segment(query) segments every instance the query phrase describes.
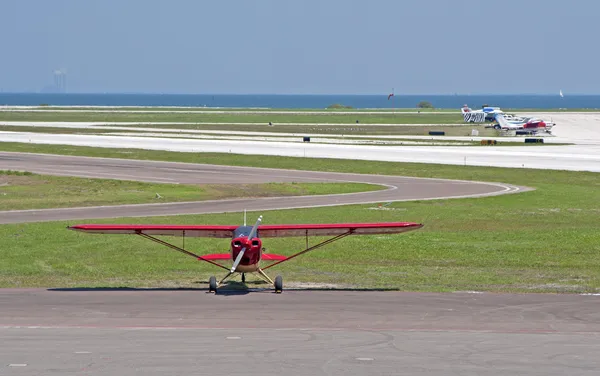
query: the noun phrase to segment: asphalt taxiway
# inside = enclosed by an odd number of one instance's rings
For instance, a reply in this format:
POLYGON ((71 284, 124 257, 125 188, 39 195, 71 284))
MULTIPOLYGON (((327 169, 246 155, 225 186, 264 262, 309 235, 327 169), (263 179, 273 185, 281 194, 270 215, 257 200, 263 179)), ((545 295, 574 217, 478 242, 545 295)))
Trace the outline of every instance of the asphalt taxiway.
POLYGON ((280 374, 293 375, 395 375, 399 374, 442 375, 596 375, 600 367, 600 304, 597 296, 539 294, 527 295, 458 293, 448 294, 369 291, 285 291, 282 295, 266 291, 241 291, 212 295, 203 290, 15 289, 0 291, 0 353, 2 374, 11 375, 98 375, 102 374, 137 375, 241 374, 250 375, 280 374))
POLYGON ((0 212, 0 224, 12 223, 101 218, 155 216, 183 214, 238 212, 245 209, 249 211, 370 203, 385 203, 393 201, 423 200, 443 198, 477 197, 519 192, 528 189, 507 184, 437 179, 414 178, 394 176, 340 173, 243 167, 135 160, 62 156, 53 155, 0 152, 0 166, 4 169, 27 171, 43 174, 132 180, 167 183, 206 184, 216 184, 284 182, 358 182, 384 185, 385 189, 377 191, 334 195, 255 198, 170 203, 32 210, 17 210, 0 212))

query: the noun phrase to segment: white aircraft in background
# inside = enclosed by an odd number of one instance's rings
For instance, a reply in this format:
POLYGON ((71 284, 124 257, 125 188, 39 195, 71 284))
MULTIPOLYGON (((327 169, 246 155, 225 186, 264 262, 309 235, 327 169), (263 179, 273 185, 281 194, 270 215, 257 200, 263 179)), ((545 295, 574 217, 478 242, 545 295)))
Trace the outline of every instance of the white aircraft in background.
POLYGON ((465 122, 470 122, 479 123, 487 121, 494 121, 495 114, 503 114, 503 111, 498 107, 482 106, 482 110, 473 110, 465 104, 461 109, 465 122))
POLYGON ((494 126, 495 129, 502 130, 513 130, 517 131, 517 134, 535 134, 539 132, 545 132, 550 134, 551 129, 555 126, 555 123, 545 121, 539 118, 527 117, 522 118, 509 115, 510 120, 507 119, 504 114, 495 114, 495 120, 499 123, 494 126))

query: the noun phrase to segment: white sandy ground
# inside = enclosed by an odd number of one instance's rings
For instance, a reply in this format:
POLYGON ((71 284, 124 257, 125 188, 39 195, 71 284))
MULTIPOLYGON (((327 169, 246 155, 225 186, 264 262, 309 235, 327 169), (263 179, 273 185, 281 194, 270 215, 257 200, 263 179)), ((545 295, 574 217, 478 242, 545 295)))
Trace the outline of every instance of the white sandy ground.
MULTIPOLYGON (((476 146, 435 146, 430 147, 351 145, 333 145, 293 142, 266 142, 254 140, 219 140, 211 140, 95 135, 72 135, 17 132, 0 132, 0 141, 27 142, 42 144, 61 144, 118 148, 138 148, 156 150, 168 150, 190 152, 229 152, 241 154, 276 155, 310 157, 433 163, 463 165, 579 170, 600 172, 600 114, 581 113, 567 114, 559 114, 548 113, 534 115, 545 118, 551 117, 557 124, 553 131, 556 137, 551 138, 552 142, 569 142, 577 145, 557 146, 516 146, 512 147, 476 146)), ((478 139, 473 137, 445 137, 442 139, 460 139, 467 140, 478 139)), ((181 132, 181 130, 161 129, 161 132, 181 132)), ((275 137, 283 137, 282 133, 270 133, 275 137)), ((430 136, 411 136, 418 138, 432 139, 430 136)), ((410 136, 387 136, 387 137, 408 138, 410 136)), ((264 132, 256 132, 257 135, 265 136, 264 132)), ((147 129, 156 133, 156 127, 147 129)), ((333 139, 334 135, 322 135, 333 139)), ((524 140, 518 137, 509 139, 524 140)), ((238 135, 242 132, 230 132, 238 135)), ((215 134, 220 131, 209 131, 215 134)), ((382 139, 386 136, 375 136, 382 139)), ((374 136, 361 136, 370 138, 374 136)))

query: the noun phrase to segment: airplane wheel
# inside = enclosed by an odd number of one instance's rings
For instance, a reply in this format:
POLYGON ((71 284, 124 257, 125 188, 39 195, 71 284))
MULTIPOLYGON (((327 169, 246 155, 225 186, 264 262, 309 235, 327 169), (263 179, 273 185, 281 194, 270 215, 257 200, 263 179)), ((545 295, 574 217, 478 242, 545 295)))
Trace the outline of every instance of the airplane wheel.
POLYGON ((277 293, 281 293, 283 289, 283 280, 281 276, 277 276, 275 279, 274 284, 276 294, 277 293))
POLYGON ((241 279, 244 284, 246 282, 246 278, 245 273, 242 273, 242 275, 241 279))
POLYGON ((209 292, 217 292, 217 284, 216 277, 212 276, 211 276, 209 280, 209 292))

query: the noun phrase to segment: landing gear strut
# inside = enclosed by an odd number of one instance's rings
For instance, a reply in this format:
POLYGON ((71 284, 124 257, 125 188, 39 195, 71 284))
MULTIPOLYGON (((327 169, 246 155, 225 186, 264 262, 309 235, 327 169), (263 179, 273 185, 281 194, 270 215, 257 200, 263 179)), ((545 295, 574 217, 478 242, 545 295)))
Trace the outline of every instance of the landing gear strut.
POLYGON ((246 278, 245 273, 242 273, 241 278, 242 282, 244 283, 246 282, 246 278))

